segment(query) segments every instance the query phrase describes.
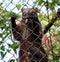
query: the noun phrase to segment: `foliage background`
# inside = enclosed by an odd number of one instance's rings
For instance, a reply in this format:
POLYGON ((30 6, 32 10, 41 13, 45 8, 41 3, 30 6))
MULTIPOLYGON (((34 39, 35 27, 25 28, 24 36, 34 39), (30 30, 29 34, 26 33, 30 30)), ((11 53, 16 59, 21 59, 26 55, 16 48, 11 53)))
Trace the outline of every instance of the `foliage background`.
MULTIPOLYGON (((55 13, 56 12, 59 7, 60 9, 60 0, 16 0, 18 1, 14 0, 0 0, 0 62, 17 62, 18 58, 18 53, 17 52, 19 49, 18 50, 19 42, 16 42, 13 37, 11 31, 11 24, 10 20, 11 16, 15 13, 19 16, 20 19, 21 17, 21 8, 24 7, 37 7, 39 10, 38 16, 42 23, 43 28, 46 27, 44 26, 48 24, 47 23, 52 19, 50 18, 54 17, 55 13)), ((47 46, 44 41, 43 44, 43 45, 47 52, 48 56, 48 58, 49 62, 60 62, 60 20, 58 19, 50 29, 46 35, 45 35, 49 41, 49 43, 47 46), (54 34, 56 34, 55 38, 52 40, 51 41, 51 36, 54 34)))

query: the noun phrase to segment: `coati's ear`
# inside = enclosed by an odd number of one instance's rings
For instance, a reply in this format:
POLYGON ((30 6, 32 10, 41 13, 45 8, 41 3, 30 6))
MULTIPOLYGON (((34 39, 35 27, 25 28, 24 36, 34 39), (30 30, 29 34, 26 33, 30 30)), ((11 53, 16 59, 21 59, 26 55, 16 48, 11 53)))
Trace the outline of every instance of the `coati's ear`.
POLYGON ((37 12, 38 12, 38 8, 34 8, 33 6, 33 9, 37 12))
POLYGON ((25 8, 24 9, 24 6, 21 10, 22 13, 25 8))

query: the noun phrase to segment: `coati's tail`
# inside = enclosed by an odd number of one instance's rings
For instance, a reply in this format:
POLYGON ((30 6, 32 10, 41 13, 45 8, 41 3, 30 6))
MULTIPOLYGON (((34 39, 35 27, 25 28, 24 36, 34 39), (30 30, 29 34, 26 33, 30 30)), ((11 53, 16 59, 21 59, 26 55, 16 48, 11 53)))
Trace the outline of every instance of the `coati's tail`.
POLYGON ((17 17, 17 15, 13 15, 11 18, 12 28, 15 28, 16 26, 16 22, 15 21, 17 17))

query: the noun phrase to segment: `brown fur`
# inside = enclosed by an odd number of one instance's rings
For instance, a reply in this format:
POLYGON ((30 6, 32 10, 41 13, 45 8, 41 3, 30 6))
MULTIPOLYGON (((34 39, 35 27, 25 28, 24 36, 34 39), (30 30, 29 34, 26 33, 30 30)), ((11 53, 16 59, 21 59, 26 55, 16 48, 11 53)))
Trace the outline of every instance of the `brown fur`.
MULTIPOLYGON (((37 9, 36 8, 24 8, 22 9, 22 18, 21 21, 19 22, 19 24, 14 24, 15 26, 14 27, 12 26, 12 32, 13 32, 14 37, 16 40, 20 41, 21 45, 20 47, 19 57, 22 57, 22 58, 20 58, 19 62, 35 62, 35 61, 38 61, 39 62, 40 59, 43 57, 44 57, 40 62, 47 62, 47 55, 44 49, 42 46, 41 40, 43 35, 43 33, 42 33, 42 27, 37 15, 37 9), (35 53, 37 51, 39 52, 37 53, 33 56, 32 60, 29 59, 32 57, 33 54, 33 52, 35 53), (28 52, 30 52, 31 54, 29 57, 28 52), (31 44, 27 42, 31 42, 31 44), (31 47, 32 44, 33 46, 31 47), (36 59, 34 59, 35 57, 36 59), (30 51, 29 48, 30 48, 30 51), (39 48, 39 47, 41 47, 39 48), (39 55, 37 56, 37 55, 39 55), (36 60, 34 61, 34 60, 36 60), (25 45, 26 44, 26 45, 25 45), (31 47, 31 48, 30 47, 31 47), (46 56, 45 56, 46 55, 46 56), (23 56, 23 57, 22 56, 23 56), (45 57, 44 57, 45 56, 45 57)), ((13 16, 12 18, 14 18, 13 16)), ((12 20, 14 22, 14 21, 12 20)), ((13 24, 12 24, 13 25, 13 24)))

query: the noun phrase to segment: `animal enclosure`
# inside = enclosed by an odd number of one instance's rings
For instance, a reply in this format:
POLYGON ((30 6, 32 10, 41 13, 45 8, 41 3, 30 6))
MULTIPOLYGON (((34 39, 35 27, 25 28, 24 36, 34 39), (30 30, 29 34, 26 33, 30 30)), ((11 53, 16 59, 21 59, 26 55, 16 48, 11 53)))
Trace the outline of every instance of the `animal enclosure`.
POLYGON ((47 61, 50 62, 55 62, 55 61, 59 62, 60 60, 60 18, 59 20, 60 16, 60 4, 59 0, 58 1, 58 2, 55 0, 50 0, 52 1, 46 0, 38 0, 40 1, 36 0, 16 0, 18 1, 14 0, 1 0, 0 3, 0 55, 1 53, 0 58, 0 62, 18 62, 21 58, 21 62, 44 62, 42 61, 47 62, 47 61), (16 25, 18 25, 18 27, 15 27, 14 23, 15 22, 11 23, 11 17, 15 18, 14 17, 13 15, 16 14, 18 16, 16 20, 15 21, 16 25), (23 56, 20 55, 19 53, 20 52, 24 52, 22 53, 21 53, 23 56), (32 9, 24 9, 26 8, 34 8, 32 9), (14 26, 12 29, 12 25, 14 25, 14 26), (19 51, 20 49, 21 46, 21 51, 19 51), (21 33, 20 31, 21 29, 21 33), (15 35, 15 39, 14 37, 15 35), (18 56, 22 56, 20 57, 18 56))

